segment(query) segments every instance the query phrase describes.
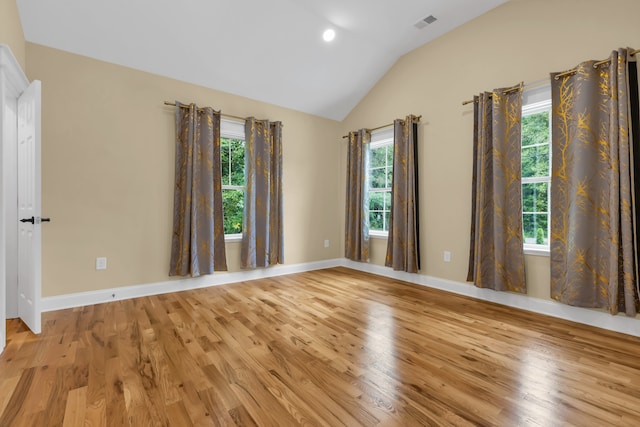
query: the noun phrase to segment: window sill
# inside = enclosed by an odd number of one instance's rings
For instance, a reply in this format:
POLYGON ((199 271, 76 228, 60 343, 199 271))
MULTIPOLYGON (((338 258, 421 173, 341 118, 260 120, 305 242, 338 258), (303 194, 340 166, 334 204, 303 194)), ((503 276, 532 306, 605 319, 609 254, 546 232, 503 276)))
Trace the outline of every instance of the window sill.
POLYGON ((524 248, 524 254, 527 255, 540 256, 544 256, 549 257, 550 255, 550 251, 549 247, 542 246, 524 245, 523 250, 524 248))
POLYGON ((370 231, 369 234, 370 238, 379 239, 388 239, 388 232, 370 231))
POLYGON ((225 234, 225 242, 238 242, 242 241, 242 234, 225 234))

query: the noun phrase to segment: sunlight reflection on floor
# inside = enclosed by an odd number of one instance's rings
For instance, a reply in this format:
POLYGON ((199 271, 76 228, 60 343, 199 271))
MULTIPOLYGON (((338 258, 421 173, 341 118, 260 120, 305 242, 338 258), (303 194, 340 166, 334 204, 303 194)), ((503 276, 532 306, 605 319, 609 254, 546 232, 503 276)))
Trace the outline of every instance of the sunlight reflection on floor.
POLYGON ((521 421, 527 423, 532 422, 537 425, 553 425, 554 420, 557 420, 556 408, 559 403, 557 393, 556 375, 558 370, 554 355, 529 348, 525 348, 520 371, 519 380, 520 380, 518 397, 520 398, 520 406, 524 409, 521 421))
POLYGON ((393 316, 394 308, 383 304, 369 303, 367 307, 367 327, 365 331, 366 336, 363 356, 370 368, 367 373, 367 380, 375 384, 381 389, 388 391, 394 390, 394 386, 397 382, 396 380, 398 376, 396 362, 396 345, 395 341, 396 333, 396 327, 395 320, 393 316))

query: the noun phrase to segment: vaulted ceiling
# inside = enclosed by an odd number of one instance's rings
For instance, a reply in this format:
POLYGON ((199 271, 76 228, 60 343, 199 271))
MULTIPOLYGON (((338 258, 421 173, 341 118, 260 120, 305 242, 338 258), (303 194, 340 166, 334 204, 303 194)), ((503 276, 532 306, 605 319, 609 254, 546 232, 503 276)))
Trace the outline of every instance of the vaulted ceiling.
POLYGON ((181 0, 16 0, 27 41, 274 104, 341 121, 401 56, 509 0, 181 0), (335 39, 329 43, 323 41, 322 34, 328 28, 335 29, 335 39), (419 29, 414 25, 431 15, 438 20, 419 29))

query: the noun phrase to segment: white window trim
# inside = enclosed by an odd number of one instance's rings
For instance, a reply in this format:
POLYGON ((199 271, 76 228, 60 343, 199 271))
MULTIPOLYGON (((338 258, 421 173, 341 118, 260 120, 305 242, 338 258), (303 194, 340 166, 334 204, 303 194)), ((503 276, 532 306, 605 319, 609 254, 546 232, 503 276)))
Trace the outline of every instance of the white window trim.
POLYGON ((523 244, 523 251, 525 255, 542 256, 550 257, 550 246, 541 245, 529 244, 523 244))
MULTIPOLYGON (((533 177, 521 178, 522 183, 536 183, 545 182, 549 184, 549 192, 551 183, 551 129, 552 123, 550 86, 544 86, 531 91, 530 96, 531 100, 536 99, 544 98, 543 100, 523 105, 522 110, 522 116, 536 114, 545 111, 549 111, 549 129, 550 133, 548 143, 550 148, 549 153, 549 177, 533 177)), ((550 257, 550 245, 543 245, 527 243, 523 243, 523 250, 525 255, 543 256, 550 257)), ((548 214, 549 238, 550 240, 550 221, 551 212, 549 209, 548 214)), ((541 146, 546 144, 535 144, 527 147, 541 146)), ((548 203, 551 204, 550 193, 548 203)), ((526 93, 522 95, 526 97, 526 93)))
MULTIPOLYGON (((220 134, 221 138, 234 139, 240 139, 246 142, 245 135, 245 124, 241 121, 222 118, 220 126, 220 134)), ((235 233, 233 234, 225 234, 225 242, 236 242, 241 241, 243 237, 243 233, 235 233)), ((223 184, 221 189, 240 190, 246 190, 246 186, 228 185, 223 184)))
POLYGON ((233 234, 225 234, 225 239, 224 237, 225 242, 238 242, 242 241, 243 237, 243 234, 241 233, 237 233, 233 234))

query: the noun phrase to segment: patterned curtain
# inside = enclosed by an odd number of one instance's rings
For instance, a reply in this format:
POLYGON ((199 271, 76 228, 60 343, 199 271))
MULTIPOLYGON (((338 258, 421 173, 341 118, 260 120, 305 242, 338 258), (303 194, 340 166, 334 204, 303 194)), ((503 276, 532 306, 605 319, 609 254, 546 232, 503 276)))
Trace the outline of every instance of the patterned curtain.
POLYGON ((418 135, 417 128, 419 119, 415 116, 410 115, 404 120, 394 120, 394 142, 393 175, 390 221, 385 265, 394 269, 414 273, 418 272, 420 268, 419 237, 418 168, 418 135))
POLYGON ((473 281, 477 287, 506 291, 526 293, 523 245, 521 187, 521 125, 522 93, 521 89, 498 89, 491 93, 486 92, 474 97, 474 154, 471 235, 468 281, 473 281))
POLYGON ((283 207, 282 184, 282 123, 248 118, 245 123, 246 157, 245 156, 246 173, 245 212, 243 224, 243 235, 241 249, 241 268, 250 269, 284 263, 283 244, 283 207))
POLYGON ((350 132, 347 165, 347 182, 345 231, 345 257, 354 261, 369 262, 369 219, 367 213, 367 201, 365 196, 366 176, 366 156, 371 136, 369 131, 364 128, 356 132, 350 132))
POLYGON ((173 233, 172 241, 170 268, 169 276, 183 276, 189 274, 194 277, 219 271, 227 270, 224 237, 220 159, 220 114, 211 108, 200 109, 194 103, 186 107, 176 101, 176 144, 173 233))
POLYGON ((637 80, 636 68, 626 48, 613 52, 607 62, 599 65, 592 61, 584 62, 577 66, 574 74, 562 76, 551 74, 553 115, 552 122, 551 240, 551 297, 563 303, 576 306, 605 308, 613 314, 622 311, 633 317, 638 311, 638 294, 636 289, 637 263, 634 233, 633 163, 631 103, 637 104, 637 84, 633 81, 634 93, 629 92, 630 80, 637 80))

